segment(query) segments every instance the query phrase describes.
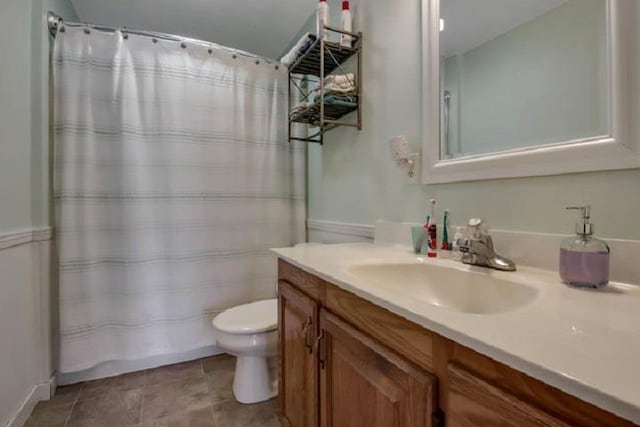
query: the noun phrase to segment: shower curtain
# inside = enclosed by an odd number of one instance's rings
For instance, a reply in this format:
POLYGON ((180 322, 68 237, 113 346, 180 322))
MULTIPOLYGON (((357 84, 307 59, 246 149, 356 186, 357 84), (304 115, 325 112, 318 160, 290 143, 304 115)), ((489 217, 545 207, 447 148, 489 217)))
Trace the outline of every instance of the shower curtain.
POLYGON ((60 372, 69 373, 88 369, 106 361, 131 361, 207 348, 216 343, 210 320, 229 306, 275 296, 276 261, 267 248, 288 246, 304 239, 305 201, 304 146, 286 141, 286 69, 194 43, 175 42, 68 26, 56 36, 52 58, 54 77, 54 197, 59 264, 60 322, 60 372))

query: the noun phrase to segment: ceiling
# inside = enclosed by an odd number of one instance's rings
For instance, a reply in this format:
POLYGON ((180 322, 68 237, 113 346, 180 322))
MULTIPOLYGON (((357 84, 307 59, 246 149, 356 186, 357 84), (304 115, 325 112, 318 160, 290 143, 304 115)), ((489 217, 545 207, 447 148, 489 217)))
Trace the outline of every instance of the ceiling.
POLYGON ((71 0, 82 21, 104 25, 175 34, 208 41, 273 58, 277 58, 289 45, 300 29, 314 11, 318 0, 128 0, 71 0))
POLYGON ((565 3, 568 0, 440 0, 441 18, 445 20, 444 29, 440 34, 440 46, 441 56, 448 57, 452 55, 464 53, 517 27, 565 3))

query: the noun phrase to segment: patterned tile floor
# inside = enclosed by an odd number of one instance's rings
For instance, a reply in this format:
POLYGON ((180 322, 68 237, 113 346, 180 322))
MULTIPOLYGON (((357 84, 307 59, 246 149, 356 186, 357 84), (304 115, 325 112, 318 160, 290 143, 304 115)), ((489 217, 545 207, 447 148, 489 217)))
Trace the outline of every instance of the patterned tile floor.
POLYGON ((234 400, 231 389, 235 358, 223 355, 123 375, 59 388, 52 400, 38 403, 25 426, 30 427, 124 427, 132 426, 151 427, 279 427, 277 416, 277 399, 252 405, 239 404, 234 400))

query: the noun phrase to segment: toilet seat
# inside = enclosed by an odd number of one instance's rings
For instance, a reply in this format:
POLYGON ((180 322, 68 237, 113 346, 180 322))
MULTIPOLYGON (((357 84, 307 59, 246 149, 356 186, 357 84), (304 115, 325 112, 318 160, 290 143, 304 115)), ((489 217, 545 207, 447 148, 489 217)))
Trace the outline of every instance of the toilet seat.
POLYGON ((277 299, 270 299, 255 302, 234 307, 223 312, 216 316, 213 320, 213 327, 220 331, 232 334, 253 334, 277 330, 278 316, 278 306, 277 299))

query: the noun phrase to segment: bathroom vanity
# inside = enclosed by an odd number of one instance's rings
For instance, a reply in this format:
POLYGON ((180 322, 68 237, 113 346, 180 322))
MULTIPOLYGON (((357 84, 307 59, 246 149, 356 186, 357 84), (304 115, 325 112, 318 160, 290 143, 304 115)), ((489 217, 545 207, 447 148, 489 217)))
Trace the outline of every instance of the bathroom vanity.
POLYGON ((367 244, 278 249, 278 267, 281 424, 288 427, 341 426, 624 426, 640 420, 638 371, 633 366, 638 344, 627 342, 627 331, 616 323, 639 302, 636 291, 623 289, 607 295, 579 292, 563 318, 563 298, 575 291, 562 286, 550 272, 524 268, 518 273, 494 272, 462 265, 450 260, 424 260, 404 251, 367 244), (600 304, 606 312, 612 309, 622 317, 592 323, 579 321, 592 304, 600 304), (628 344, 627 348, 605 348, 615 342, 628 344), (590 347, 597 340, 601 349, 589 354, 590 347))

